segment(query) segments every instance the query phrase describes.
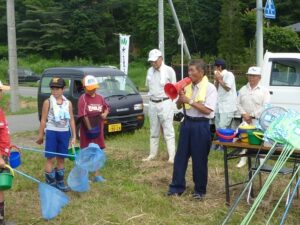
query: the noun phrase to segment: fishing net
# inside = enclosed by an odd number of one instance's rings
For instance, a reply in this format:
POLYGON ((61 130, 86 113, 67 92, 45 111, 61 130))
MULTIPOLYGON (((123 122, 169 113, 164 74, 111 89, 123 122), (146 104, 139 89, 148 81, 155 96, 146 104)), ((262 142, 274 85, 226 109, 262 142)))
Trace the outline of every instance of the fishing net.
POLYGON ((67 181, 68 185, 73 191, 80 192, 85 192, 89 190, 88 171, 78 166, 75 166, 71 171, 68 176, 67 181))
POLYGON ((289 143, 294 147, 297 149, 300 149, 300 116, 299 116, 293 120, 289 125, 289 127, 286 138, 289 143))
POLYGON ((69 197, 64 193, 56 188, 44 183, 40 182, 39 185, 40 204, 43 218, 48 220, 52 219, 58 215, 61 211, 62 207, 66 206, 69 202, 69 197))
POLYGON ((272 142, 269 140, 272 140, 276 142, 281 144, 285 143, 285 139, 284 136, 282 136, 284 132, 281 127, 282 123, 282 121, 286 118, 286 114, 285 114, 278 116, 269 126, 267 130, 265 131, 264 136, 265 140, 272 142))
POLYGON ((38 188, 39 190, 40 202, 40 206, 43 218, 48 220, 52 219, 58 215, 61 211, 62 207, 66 206, 69 202, 69 198, 66 194, 54 187, 47 184, 43 183, 35 178, 24 173, 18 170, 14 169, 14 171, 23 176, 39 184, 38 188))
POLYGON ((277 107, 271 107, 264 110, 261 114, 259 120, 259 124, 262 130, 265 131, 266 131, 272 122, 281 115, 285 114, 287 111, 286 109, 282 107, 277 107))
POLYGON ((103 167, 106 161, 106 156, 104 151, 100 149, 100 148, 97 144, 91 143, 88 147, 81 150, 75 160, 77 166, 78 166, 90 172, 94 172, 98 170, 103 167))

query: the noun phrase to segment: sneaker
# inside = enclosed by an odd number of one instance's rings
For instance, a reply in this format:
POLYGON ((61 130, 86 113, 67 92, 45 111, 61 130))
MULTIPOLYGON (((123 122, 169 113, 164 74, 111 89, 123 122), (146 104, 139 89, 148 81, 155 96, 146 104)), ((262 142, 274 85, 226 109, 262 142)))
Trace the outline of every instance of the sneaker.
POLYGON ((192 195, 193 199, 197 200, 201 200, 200 201, 204 199, 205 198, 205 194, 203 193, 193 193, 192 195))
POLYGON ((218 151, 222 151, 220 152, 224 151, 224 147, 219 145, 217 149, 214 150, 218 151))
POLYGON ((219 145, 212 144, 210 148, 210 150, 216 150, 219 145))
POLYGON ((174 159, 169 158, 168 163, 173 164, 174 164, 174 159))
POLYGON ((148 156, 148 157, 141 160, 144 162, 145 162, 153 160, 155 157, 153 156, 148 156))
POLYGON ((166 194, 166 196, 178 196, 178 197, 182 195, 183 193, 182 192, 176 193, 178 192, 174 192, 168 191, 166 194))
POLYGON ((106 181, 102 176, 94 176, 93 181, 94 182, 98 182, 102 183, 106 181))
POLYGON ((247 163, 247 157, 241 157, 240 161, 239 162, 236 166, 237 168, 241 168, 245 166, 247 163))

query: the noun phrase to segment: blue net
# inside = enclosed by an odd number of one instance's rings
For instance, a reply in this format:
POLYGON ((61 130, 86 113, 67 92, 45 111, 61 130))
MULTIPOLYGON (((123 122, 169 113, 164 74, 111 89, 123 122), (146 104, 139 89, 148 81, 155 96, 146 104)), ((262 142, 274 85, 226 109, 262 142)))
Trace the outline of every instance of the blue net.
POLYGON ((48 220, 51 219, 55 217, 60 213, 61 209, 69 203, 69 197, 64 193, 56 188, 44 183, 39 183, 39 188, 40 202, 42 214, 43 218, 48 220))
POLYGON ((85 192, 89 190, 88 171, 78 166, 75 166, 71 171, 69 174, 67 181, 68 185, 73 191, 80 192, 85 192))
POLYGON ((75 161, 77 166, 81 167, 81 168, 85 169, 90 172, 94 172, 98 170, 103 167, 106 161, 106 156, 104 151, 100 149, 100 147, 96 144, 92 143, 86 148, 82 149, 76 157, 75 161))

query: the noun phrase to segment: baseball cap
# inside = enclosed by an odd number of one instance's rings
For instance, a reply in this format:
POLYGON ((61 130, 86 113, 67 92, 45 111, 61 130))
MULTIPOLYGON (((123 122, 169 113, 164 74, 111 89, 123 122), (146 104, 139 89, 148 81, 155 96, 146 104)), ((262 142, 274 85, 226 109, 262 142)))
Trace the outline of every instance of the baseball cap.
POLYGON ((154 49, 150 51, 149 54, 148 61, 156 61, 159 57, 163 56, 162 55, 161 51, 157 49, 154 49))
POLYGON ((222 59, 216 59, 215 62, 214 66, 224 66, 225 65, 225 61, 222 59))
POLYGON ((63 79, 59 77, 55 77, 53 78, 52 78, 49 84, 49 87, 52 88, 52 87, 63 88, 67 85, 66 84, 64 80, 65 79, 63 79))
POLYGON ((83 86, 89 91, 99 88, 99 85, 97 79, 92 75, 86 75, 83 79, 83 86))
POLYGON ((4 85, 3 84, 0 80, 0 89, 3 90, 10 90, 10 86, 4 85))
POLYGON ((261 76, 261 68, 260 67, 252 66, 254 67, 249 67, 248 72, 245 74, 250 75, 256 75, 261 76))

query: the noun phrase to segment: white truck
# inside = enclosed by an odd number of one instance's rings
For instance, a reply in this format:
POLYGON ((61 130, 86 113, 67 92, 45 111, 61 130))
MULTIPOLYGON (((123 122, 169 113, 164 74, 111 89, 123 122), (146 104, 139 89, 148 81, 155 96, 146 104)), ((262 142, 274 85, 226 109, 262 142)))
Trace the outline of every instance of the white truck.
POLYGON ((286 108, 293 109, 300 111, 300 53, 276 53, 266 52, 264 58, 262 69, 262 73, 261 84, 266 87, 267 87, 270 92, 271 96, 271 104, 279 106, 286 108))

